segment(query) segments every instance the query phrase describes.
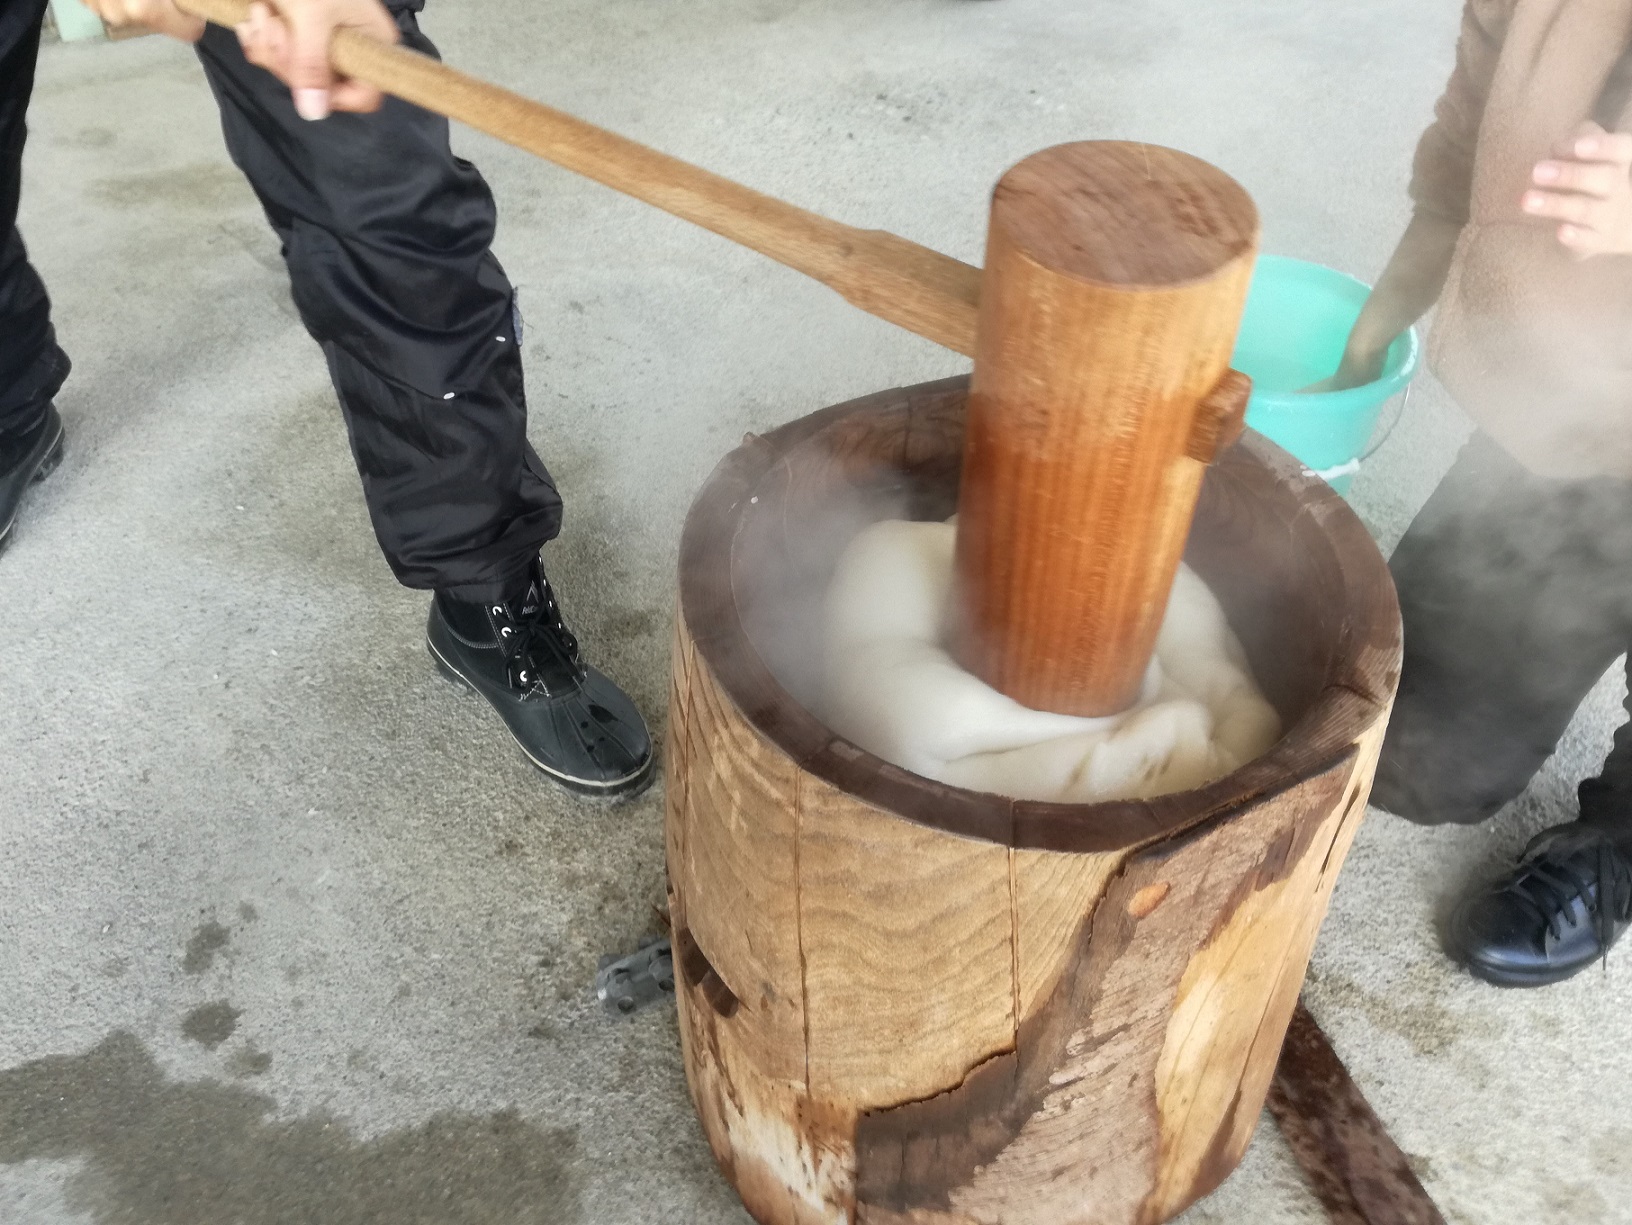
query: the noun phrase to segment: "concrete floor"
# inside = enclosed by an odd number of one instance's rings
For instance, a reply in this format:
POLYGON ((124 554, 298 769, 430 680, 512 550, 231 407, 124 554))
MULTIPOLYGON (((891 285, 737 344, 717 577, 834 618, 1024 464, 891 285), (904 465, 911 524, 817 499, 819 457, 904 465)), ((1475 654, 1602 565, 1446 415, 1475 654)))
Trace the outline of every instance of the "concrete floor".
MULTIPOLYGON (((661 898, 660 798, 611 811, 557 796, 530 771, 483 708, 434 677, 419 641, 425 598, 396 588, 375 549, 321 360, 292 316, 274 243, 223 151, 201 72, 185 48, 154 38, 43 51, 22 220, 77 366, 60 402, 71 436, 66 464, 28 505, 0 572, 0 1223, 14 1225, 746 1223, 712 1164, 685 1097, 671 1012, 610 1022, 588 997, 597 954, 634 945, 661 898)), ((1456 0, 1329 6, 1298 0, 1000 0, 549 0, 525 31, 499 0, 438 1, 425 21, 451 60, 770 192, 979 261, 990 184, 1019 156, 1062 139, 1118 135, 1182 145, 1236 173, 1264 208, 1268 248, 1373 276, 1404 219, 1408 154, 1450 65, 1456 0)), ((662 720, 676 536, 689 496, 737 438, 855 394, 959 371, 959 359, 853 311, 825 290, 704 234, 466 132, 501 201, 500 255, 524 291, 534 437, 569 498, 568 527, 548 561, 591 653, 662 720)), ((1487 830, 1421 831, 1375 813, 1361 835, 1318 949, 1308 998, 1451 1222, 1632 1222, 1632 1056, 1623 1037, 1632 991, 1625 958, 1545 993, 1499 993, 1451 969, 1431 936, 1445 899, 1569 809, 1570 787, 1604 753, 1620 689, 1608 678, 1528 796, 1487 830)), ((1467 424, 1426 380, 1408 419, 1355 485, 1354 502, 1389 548, 1455 453, 1467 424)), ((1184 1218, 1188 1225, 1321 1221, 1273 1126, 1264 1127, 1239 1175, 1184 1218)))

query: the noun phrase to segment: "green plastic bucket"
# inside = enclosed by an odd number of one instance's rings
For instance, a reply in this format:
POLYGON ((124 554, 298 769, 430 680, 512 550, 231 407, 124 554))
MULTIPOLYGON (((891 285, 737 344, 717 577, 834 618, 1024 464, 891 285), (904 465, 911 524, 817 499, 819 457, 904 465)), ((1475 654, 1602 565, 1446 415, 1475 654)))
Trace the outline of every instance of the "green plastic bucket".
POLYGON ((1331 376, 1340 364, 1348 336, 1371 290, 1365 283, 1322 265, 1284 257, 1264 256, 1258 260, 1232 364, 1255 382, 1245 421, 1277 443, 1344 494, 1363 460, 1381 443, 1372 444, 1384 405, 1395 396, 1405 394, 1419 364, 1420 343, 1414 328, 1404 333, 1390 348, 1381 377, 1373 383, 1341 391, 1306 394, 1298 390, 1331 376))

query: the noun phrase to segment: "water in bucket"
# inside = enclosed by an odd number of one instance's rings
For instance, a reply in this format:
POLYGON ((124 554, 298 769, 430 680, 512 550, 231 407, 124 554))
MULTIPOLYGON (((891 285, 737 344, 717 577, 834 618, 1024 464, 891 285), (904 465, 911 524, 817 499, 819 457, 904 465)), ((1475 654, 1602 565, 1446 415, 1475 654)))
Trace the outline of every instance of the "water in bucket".
POLYGON ((1258 261, 1232 363, 1255 382, 1245 420, 1345 493, 1368 450, 1385 402, 1405 391, 1417 369, 1420 344, 1414 328, 1397 339, 1390 348, 1381 377, 1376 382, 1343 391, 1305 394, 1298 390, 1333 375, 1340 363, 1349 333, 1371 289, 1363 282, 1321 265, 1284 257, 1264 256, 1258 261))

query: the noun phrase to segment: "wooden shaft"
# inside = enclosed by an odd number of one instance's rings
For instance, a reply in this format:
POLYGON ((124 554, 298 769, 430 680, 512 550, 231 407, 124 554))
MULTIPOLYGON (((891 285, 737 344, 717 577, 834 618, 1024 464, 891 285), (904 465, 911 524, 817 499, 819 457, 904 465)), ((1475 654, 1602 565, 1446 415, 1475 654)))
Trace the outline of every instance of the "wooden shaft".
POLYGON ((1245 191, 1220 170, 1180 152, 1130 143, 1094 142, 1059 146, 1027 158, 1004 177, 995 192, 983 287, 957 534, 958 604, 952 626, 954 654, 967 669, 1026 706, 1077 715, 1107 715, 1127 708, 1138 696, 1185 543, 1205 466, 1240 433, 1250 383, 1228 368, 1258 245, 1258 213, 1245 191))
MULTIPOLYGON (((357 32, 342 29, 331 43, 331 61, 338 73, 465 124, 759 252, 829 286, 855 306, 955 351, 974 355, 981 270, 890 233, 847 226, 763 194, 467 74, 404 47, 380 43, 357 32)), ((230 28, 248 19, 250 0, 176 0, 181 9, 230 28)))

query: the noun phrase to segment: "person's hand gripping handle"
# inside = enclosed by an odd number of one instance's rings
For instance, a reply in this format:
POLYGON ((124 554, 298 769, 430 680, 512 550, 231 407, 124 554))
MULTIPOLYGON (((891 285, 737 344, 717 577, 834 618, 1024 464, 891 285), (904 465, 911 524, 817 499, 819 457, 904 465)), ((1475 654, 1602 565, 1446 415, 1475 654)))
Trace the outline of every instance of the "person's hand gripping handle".
POLYGON ((376 86, 335 71, 329 53, 336 36, 346 31, 384 43, 398 42, 398 26, 379 0, 207 0, 87 0, 90 6, 109 25, 141 25, 189 42, 202 36, 206 19, 236 30, 247 60, 273 73, 290 87, 296 111, 307 120, 320 120, 334 111, 368 112, 379 108, 383 95, 376 86))

